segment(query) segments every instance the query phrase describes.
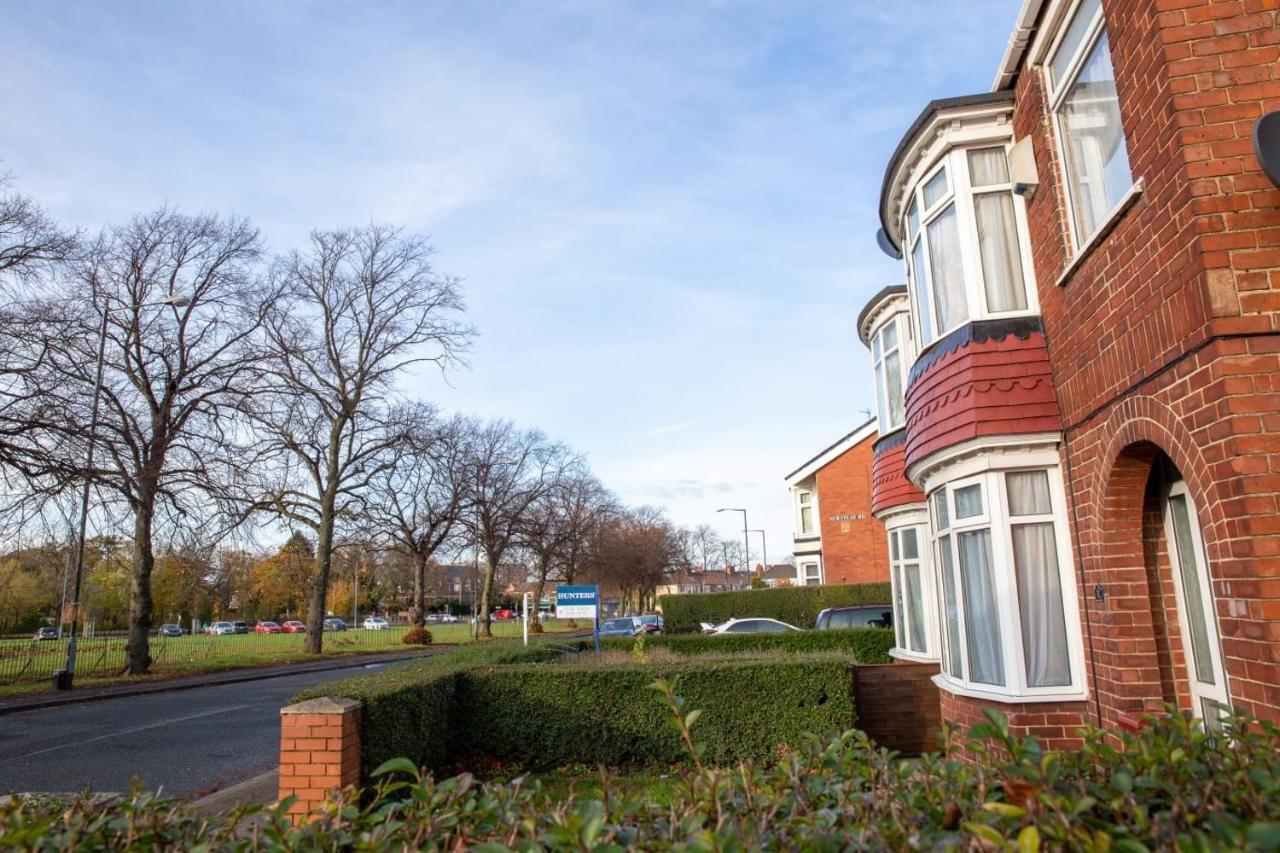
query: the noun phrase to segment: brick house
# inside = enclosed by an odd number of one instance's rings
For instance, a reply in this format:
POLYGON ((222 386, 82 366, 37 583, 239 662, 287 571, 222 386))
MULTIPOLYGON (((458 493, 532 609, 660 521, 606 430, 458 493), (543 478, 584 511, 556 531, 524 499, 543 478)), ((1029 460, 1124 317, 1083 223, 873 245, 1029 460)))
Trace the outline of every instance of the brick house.
POLYGON ((1141 714, 1175 704, 1215 725, 1224 704, 1274 721, 1280 712, 1280 190, 1261 170, 1250 136, 1258 117, 1280 109, 1280 23, 1275 0, 1024 0, 991 92, 933 101, 907 130, 887 165, 880 200, 881 246, 903 260, 906 284, 881 290, 861 311, 857 331, 872 353, 882 428, 874 446, 873 513, 886 527, 898 631, 895 657, 938 662, 943 718, 964 724, 979 720, 983 706, 999 707, 1016 731, 1037 733, 1049 746, 1071 748, 1081 722, 1132 728, 1141 714))
POLYGON ((794 580, 795 585, 856 583, 886 581, 889 573, 883 525, 872 515, 872 449, 877 437, 876 422, 874 418, 850 432, 785 477, 791 492, 795 516, 794 554, 796 562, 794 580))

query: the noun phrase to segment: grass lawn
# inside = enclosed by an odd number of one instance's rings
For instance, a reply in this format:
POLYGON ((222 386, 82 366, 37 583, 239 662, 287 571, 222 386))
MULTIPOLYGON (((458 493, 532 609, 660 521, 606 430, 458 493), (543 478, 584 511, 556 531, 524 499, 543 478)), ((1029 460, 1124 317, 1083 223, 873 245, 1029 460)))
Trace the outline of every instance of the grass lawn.
MULTIPOLYGON (((88 686, 171 678, 178 676, 315 659, 304 652, 305 636, 300 634, 252 634, 213 636, 152 637, 152 674, 141 678, 117 675, 125 664, 125 637, 80 638, 77 650, 77 685, 88 686)), ((50 691, 53 673, 65 665, 66 641, 16 640, 0 640, 0 697, 50 691)), ((401 642, 408 626, 396 626, 380 631, 354 629, 343 632, 325 632, 323 656, 393 651, 408 648, 401 642)), ((435 644, 462 644, 472 642, 469 623, 429 625, 435 644)), ((521 635, 521 622, 515 620, 492 623, 495 637, 515 638, 521 635)), ((542 623, 548 633, 571 630, 568 625, 552 619, 542 623)))

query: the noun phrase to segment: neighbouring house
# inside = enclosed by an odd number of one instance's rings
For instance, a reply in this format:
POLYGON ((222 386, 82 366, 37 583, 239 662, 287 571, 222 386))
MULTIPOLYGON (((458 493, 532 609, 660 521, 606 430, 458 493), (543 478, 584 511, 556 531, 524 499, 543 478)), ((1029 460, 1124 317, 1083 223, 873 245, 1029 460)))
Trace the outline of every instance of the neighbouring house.
POLYGON ((795 526, 793 552, 796 564, 791 571, 792 583, 800 585, 882 582, 888 580, 889 570, 883 525, 872 514, 872 449, 877 436, 877 426, 874 418, 850 432, 806 462, 785 478, 792 495, 795 526))
POLYGON ((774 564, 766 566, 757 563, 753 576, 763 582, 767 587, 790 586, 796 584, 796 566, 789 564, 774 564))
POLYGON ((751 574, 736 571, 732 565, 720 570, 704 570, 700 568, 678 571, 668 576, 663 583, 656 587, 656 596, 669 595, 735 591, 750 588, 751 574))
MULTIPOLYGON (((1264 112, 1280 110, 1280 22, 1275 2, 1247 1, 1023 0, 991 92, 931 101, 909 127, 886 166, 879 206, 882 248, 903 260, 906 282, 872 297, 858 319, 858 334, 871 351, 880 409, 871 508, 887 530, 899 658, 937 662, 943 719, 964 725, 980 720, 985 706, 1003 710, 1016 734, 1036 733, 1048 747, 1073 748, 1081 722, 1133 729, 1143 715, 1175 704, 1215 727, 1225 706, 1280 720, 1280 187, 1261 168, 1250 132, 1264 112)), ((821 556, 831 562, 825 529, 821 556)))

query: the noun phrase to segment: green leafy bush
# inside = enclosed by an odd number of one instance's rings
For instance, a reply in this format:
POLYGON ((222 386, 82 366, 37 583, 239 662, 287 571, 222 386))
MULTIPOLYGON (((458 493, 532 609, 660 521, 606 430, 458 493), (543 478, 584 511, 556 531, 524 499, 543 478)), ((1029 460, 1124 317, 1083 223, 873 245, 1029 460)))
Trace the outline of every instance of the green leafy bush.
POLYGON ((433 641, 433 637, 430 631, 421 627, 414 627, 405 632, 402 638, 402 643, 410 645, 430 645, 433 641))
MULTIPOLYGON (((315 823, 292 828, 282 807, 210 819, 174 802, 136 791, 106 805, 83 796, 69 803, 16 798, 0 804, 0 848, 21 851, 122 849, 293 850, 464 849, 641 850, 905 850, 909 849, 1142 851, 1147 850, 1275 850, 1280 843, 1280 728, 1235 720, 1227 736, 1208 737, 1197 723, 1181 716, 1155 720, 1137 736, 1086 729, 1083 748, 1069 753, 1043 753, 1034 739, 1009 739, 998 714, 974 731, 967 748, 983 760, 963 763, 941 755, 906 762, 851 731, 828 740, 808 739, 780 760, 728 769, 690 769, 667 781, 662 803, 639 790, 601 780, 607 796, 562 794, 550 801, 535 777, 487 785, 466 774, 442 780, 419 774, 407 760, 387 764, 376 788, 339 794, 315 823), (255 814, 257 827, 247 829, 244 819, 255 814)), ((677 728, 696 745, 706 721, 686 699, 677 728)))
POLYGON ((731 618, 764 617, 778 619, 801 628, 813 627, 818 612, 827 607, 878 604, 888 606, 891 601, 890 584, 879 583, 820 586, 779 587, 728 592, 660 596, 659 606, 663 613, 665 630, 674 633, 698 632, 702 622, 718 624, 731 618))
MULTIPOLYGON (((888 651, 895 645, 892 629, 876 628, 857 628, 839 630, 791 632, 772 634, 665 634, 647 635, 644 641, 646 650, 665 648, 676 654, 689 656, 716 653, 736 653, 782 651, 793 653, 836 652, 848 654, 859 664, 880 664, 892 662, 888 651)), ((625 638, 607 638, 601 642, 606 649, 631 650, 635 641, 625 638)))

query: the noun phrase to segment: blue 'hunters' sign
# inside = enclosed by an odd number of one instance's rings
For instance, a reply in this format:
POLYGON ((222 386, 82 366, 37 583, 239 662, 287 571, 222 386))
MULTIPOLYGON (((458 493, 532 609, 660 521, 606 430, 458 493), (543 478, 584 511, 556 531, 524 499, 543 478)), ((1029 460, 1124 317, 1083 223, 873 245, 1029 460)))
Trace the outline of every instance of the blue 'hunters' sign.
POLYGON ((596 620, 599 600, 598 587, 594 585, 573 585, 571 586, 560 586, 556 591, 556 618, 561 619, 573 619, 596 620))

